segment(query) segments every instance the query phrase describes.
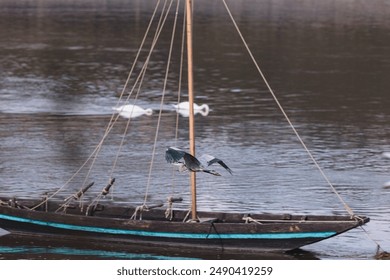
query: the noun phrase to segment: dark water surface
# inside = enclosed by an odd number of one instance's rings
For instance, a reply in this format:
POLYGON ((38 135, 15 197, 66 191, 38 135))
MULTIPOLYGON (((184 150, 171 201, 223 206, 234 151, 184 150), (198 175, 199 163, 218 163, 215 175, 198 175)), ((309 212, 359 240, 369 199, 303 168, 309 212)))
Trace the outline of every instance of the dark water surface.
MULTIPOLYGON (((369 238, 360 228, 303 249, 322 259, 371 259, 376 249, 375 239, 385 250, 390 250, 390 189, 383 186, 390 179, 390 160, 382 156, 382 152, 390 152, 390 78, 390 1, 328 0, 227 1, 254 55, 279 99, 307 146, 347 204, 358 214, 368 215, 372 221, 365 227, 369 238)), ((103 135, 131 67, 157 1, 92 0, 84 1, 23 1, 1 0, 0 8, 0 194, 36 197, 61 187, 87 159, 103 135)), ((216 177, 203 174, 198 175, 199 208, 203 210, 326 214, 345 213, 344 207, 309 159, 261 80, 220 1, 196 0, 194 11, 194 71, 196 103, 209 105, 211 110, 208 116, 196 115, 197 153, 210 153, 224 159, 235 173, 216 177)), ((121 118, 106 141, 86 181, 95 181, 96 188, 90 192, 91 198, 105 185, 111 174, 117 179, 113 198, 136 205, 142 204, 147 190, 150 203, 164 201, 172 193, 185 199, 179 208, 188 208, 189 192, 187 174, 172 174, 171 167, 164 162, 165 146, 174 145, 176 114, 171 105, 177 101, 182 22, 182 11, 179 19, 157 142, 155 162, 149 179, 149 169, 164 82, 165 70, 173 24, 174 4, 153 54, 137 101, 138 105, 155 110, 153 115, 132 119, 116 167, 112 172, 112 167, 127 119, 121 118)), ((79 189, 89 170, 84 169, 58 195, 65 197, 79 189)), ((180 116, 177 146, 187 147, 187 118, 180 116)), ((139 72, 148 51, 143 51, 135 69, 139 72)), ((1 244, 0 257, 7 258, 8 244, 1 244)), ((186 81, 184 77, 181 98, 186 99, 186 81)), ((17 255, 27 259, 31 255, 27 249, 26 255, 17 255)), ((38 250, 31 258, 45 254, 38 250)), ((146 44, 150 48, 150 36, 146 44)))

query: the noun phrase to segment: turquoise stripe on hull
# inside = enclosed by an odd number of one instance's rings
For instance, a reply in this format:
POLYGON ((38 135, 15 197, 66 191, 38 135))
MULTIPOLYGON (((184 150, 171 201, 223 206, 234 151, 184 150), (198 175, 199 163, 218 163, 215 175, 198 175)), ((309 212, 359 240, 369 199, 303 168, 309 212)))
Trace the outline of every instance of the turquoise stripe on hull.
POLYGON ((228 234, 220 233, 222 234, 209 233, 211 234, 203 233, 185 233, 163 232, 158 232, 138 230, 132 230, 108 228, 100 227, 82 226, 52 222, 47 222, 31 219, 17 217, 8 215, 0 214, 0 219, 3 219, 18 222, 62 229, 78 231, 101 233, 121 235, 127 235, 151 237, 173 238, 192 239, 285 239, 308 238, 329 238, 337 233, 332 231, 318 232, 303 232, 269 233, 263 233, 243 234, 239 233, 235 234, 228 234))

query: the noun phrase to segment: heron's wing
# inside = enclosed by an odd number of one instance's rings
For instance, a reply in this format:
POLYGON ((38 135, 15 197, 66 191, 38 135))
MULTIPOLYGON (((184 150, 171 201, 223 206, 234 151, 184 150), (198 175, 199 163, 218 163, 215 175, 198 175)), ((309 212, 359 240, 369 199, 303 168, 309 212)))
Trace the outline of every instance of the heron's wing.
POLYGON ((175 147, 168 147, 165 154, 165 158, 168 163, 178 163, 183 157, 186 153, 186 152, 179 149, 175 147))
POLYGON ((214 170, 206 169, 199 160, 190 154, 189 153, 185 153, 185 154, 183 157, 185 162, 185 166, 190 170, 194 172, 202 171, 203 172, 211 174, 217 176, 221 176, 219 173, 214 170))
POLYGON ((203 166, 199 160, 195 157, 190 154, 185 152, 183 156, 184 161, 187 168, 193 171, 203 169, 203 166))
POLYGON ((231 174, 233 173, 231 169, 220 159, 210 155, 206 154, 204 156, 203 154, 201 158, 206 161, 207 161, 207 165, 209 166, 215 163, 217 163, 221 165, 223 167, 231 174))

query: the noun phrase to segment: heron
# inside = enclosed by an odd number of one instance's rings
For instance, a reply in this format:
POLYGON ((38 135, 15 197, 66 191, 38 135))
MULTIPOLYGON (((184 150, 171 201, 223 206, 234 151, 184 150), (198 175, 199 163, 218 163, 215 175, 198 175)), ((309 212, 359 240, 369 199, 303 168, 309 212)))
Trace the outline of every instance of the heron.
POLYGON ((188 170, 194 172, 203 172, 211 174, 216 176, 220 176, 222 175, 214 170, 208 169, 204 166, 206 165, 209 166, 215 163, 219 164, 223 167, 231 174, 233 173, 232 171, 222 160, 215 157, 207 154, 203 155, 198 159, 185 151, 182 150, 175 147, 170 147, 166 149, 165 158, 167 162, 172 164, 179 165, 179 170, 181 171, 188 170), (201 161, 205 161, 205 164, 202 164, 201 161))

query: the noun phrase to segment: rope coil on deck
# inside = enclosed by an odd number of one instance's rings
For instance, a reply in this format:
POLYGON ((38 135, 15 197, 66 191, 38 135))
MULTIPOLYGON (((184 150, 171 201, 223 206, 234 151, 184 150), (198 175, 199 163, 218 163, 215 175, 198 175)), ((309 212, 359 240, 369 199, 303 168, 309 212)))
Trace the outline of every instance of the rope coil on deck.
POLYGON ((247 215, 245 216, 241 219, 245 221, 245 223, 250 223, 263 224, 258 220, 254 219, 251 217, 247 215))

